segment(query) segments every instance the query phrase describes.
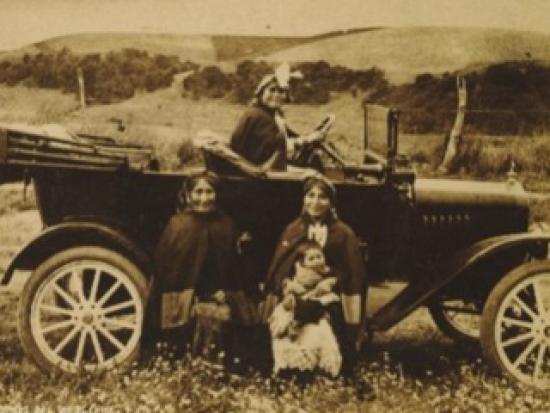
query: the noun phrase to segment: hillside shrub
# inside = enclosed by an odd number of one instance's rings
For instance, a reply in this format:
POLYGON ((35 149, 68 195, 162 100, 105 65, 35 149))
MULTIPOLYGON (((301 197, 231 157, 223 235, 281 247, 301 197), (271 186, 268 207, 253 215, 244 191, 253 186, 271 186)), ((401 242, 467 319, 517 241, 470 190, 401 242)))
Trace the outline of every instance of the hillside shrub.
MULTIPOLYGON (((291 91, 291 99, 293 103, 324 104, 330 100, 330 93, 348 91, 355 93, 359 90, 371 93, 377 93, 388 86, 384 72, 374 67, 367 70, 354 70, 340 66, 332 66, 325 61, 305 62, 296 64, 294 70, 300 71, 303 76, 303 80, 292 80, 291 91)), ((252 98, 255 90, 262 77, 273 72, 273 67, 264 61, 255 62, 250 60, 244 60, 237 65, 235 72, 231 73, 225 73, 213 66, 208 66, 185 78, 183 82, 183 95, 195 98, 206 97, 227 97, 234 102, 243 104, 249 102, 252 98)))
POLYGON ((84 77, 87 97, 90 102, 111 103, 132 97, 136 91, 152 91, 170 86, 174 74, 197 68, 196 64, 188 61, 183 63, 175 56, 158 55, 151 57, 147 52, 130 48, 115 52, 110 52, 103 56, 99 54, 78 55, 65 48, 57 52, 49 53, 42 52, 35 55, 26 54, 20 59, 3 60, 0 64, 0 83, 11 86, 22 84, 31 87, 58 89, 68 93, 74 93, 78 90, 77 75, 77 68, 81 69, 84 77))
POLYGON ((244 60, 238 64, 233 79, 233 89, 231 98, 233 102, 242 103, 246 103, 251 99, 258 84, 265 75, 272 72, 272 68, 265 62, 254 62, 250 60, 244 60))
MULTIPOLYGON (((537 62, 528 61, 524 62, 506 62, 490 65, 484 70, 463 74, 467 81, 468 99, 465 124, 470 132, 498 135, 538 135, 550 129, 550 68, 537 62)), ((426 72, 417 76, 414 82, 388 88, 374 98, 376 102, 390 106, 398 107, 402 111, 401 122, 402 130, 412 133, 443 132, 449 131, 452 126, 456 111, 456 74, 447 73, 437 76, 426 72)))

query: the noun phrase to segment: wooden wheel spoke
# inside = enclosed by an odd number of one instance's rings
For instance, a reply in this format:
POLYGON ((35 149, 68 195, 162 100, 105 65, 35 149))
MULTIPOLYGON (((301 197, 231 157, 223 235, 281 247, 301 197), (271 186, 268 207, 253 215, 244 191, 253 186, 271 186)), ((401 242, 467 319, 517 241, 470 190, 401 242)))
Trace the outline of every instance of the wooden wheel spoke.
POLYGON ((50 324, 49 325, 45 327, 40 329, 40 331, 42 335, 47 334, 53 331, 72 326, 75 324, 74 320, 70 319, 66 320, 64 320, 56 323, 50 324))
POLYGON ((111 297, 114 293, 120 286, 123 283, 119 280, 117 280, 109 289, 99 300, 97 303, 100 307, 104 305, 111 297))
POLYGON ((544 308, 544 303, 541 290, 541 287, 537 287, 538 282, 535 280, 532 285, 533 287, 535 298, 535 302, 537 307, 538 313, 539 316, 543 316, 546 314, 546 310, 544 308))
POLYGON ((78 304, 73 297, 64 290, 56 283, 54 281, 53 286, 53 288, 56 293, 68 304, 73 308, 77 308, 78 304))
POLYGON ((508 317, 503 317, 501 321, 504 324, 509 324, 520 327, 526 328, 530 330, 532 330, 533 326, 533 323, 531 322, 520 320, 508 317))
POLYGON ((83 273, 82 271, 78 272, 73 270, 72 275, 75 279, 77 284, 77 290, 78 298, 80 303, 83 303, 87 302, 84 291, 84 286, 83 273))
POLYGON ((105 318, 104 317, 103 322, 112 326, 121 328, 126 329, 134 330, 137 326, 137 324, 133 321, 122 319, 109 318, 105 318))
POLYGON ((541 342, 539 346, 536 363, 535 362, 534 374, 533 376, 536 381, 541 375, 542 377, 542 369, 545 355, 547 347, 545 343, 541 342))
POLYGON ((90 335, 93 347, 99 363, 103 363, 105 359, 103 351, 101 347, 97 333, 93 328, 90 332, 90 335))
POLYGON ((533 339, 531 341, 516 359, 513 363, 513 365, 516 369, 520 364, 524 363, 527 358, 533 351, 539 342, 537 340, 533 339))
POLYGON ((528 332, 514 337, 507 340, 501 343, 502 347, 506 347, 523 342, 530 339, 533 339, 534 336, 532 332, 528 332))
POLYGON ((133 300, 129 300, 127 301, 110 306, 103 309, 104 314, 112 313, 113 312, 118 311, 132 307, 135 307, 135 304, 133 300))
POLYGON ((97 293, 99 285, 100 277, 100 270, 96 269, 94 273, 91 288, 89 300, 90 303, 95 303, 97 297, 97 293))
POLYGON ((78 344, 77 349, 74 360, 75 364, 78 365, 81 363, 84 352, 84 349, 87 336, 88 333, 86 329, 82 329, 80 335, 78 344))
POLYGON ((60 341, 53 351, 57 354, 66 347, 66 346, 76 335, 80 330, 80 326, 74 326, 74 328, 66 335, 62 341, 60 341))
POLYGON ((537 315, 517 294, 513 297, 514 301, 518 303, 520 306, 533 320, 536 319, 537 315))
POLYGON ((39 307, 40 310, 43 311, 50 313, 65 315, 71 316, 74 315, 74 310, 72 310, 60 307, 50 305, 46 304, 41 304, 39 307))
POLYGON ((124 350, 124 344, 109 331, 103 327, 101 326, 97 326, 97 330, 112 344, 120 351, 124 350))

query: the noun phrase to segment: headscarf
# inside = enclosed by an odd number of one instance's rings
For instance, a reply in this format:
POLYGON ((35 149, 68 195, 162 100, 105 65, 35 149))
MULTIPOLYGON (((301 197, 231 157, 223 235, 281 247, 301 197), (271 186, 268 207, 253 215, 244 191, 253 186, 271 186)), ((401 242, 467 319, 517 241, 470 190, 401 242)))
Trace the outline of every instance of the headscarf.
POLYGON ((302 72, 296 71, 291 71, 289 64, 285 62, 275 69, 274 73, 266 74, 261 80, 258 84, 255 90, 254 95, 254 103, 261 103, 261 97, 263 93, 267 86, 273 83, 282 88, 286 90, 287 100, 291 99, 288 91, 290 79, 294 78, 299 79, 303 78, 302 72))
POLYGON ((326 240, 326 224, 330 221, 338 218, 335 207, 336 197, 336 190, 333 184, 323 175, 319 173, 317 173, 308 177, 304 180, 303 194, 304 196, 315 186, 319 187, 326 195, 329 199, 330 205, 329 209, 326 214, 322 217, 321 222, 313 222, 310 216, 305 212, 305 208, 303 208, 301 216, 308 226, 310 233, 309 238, 315 240, 323 246, 326 240))
POLYGON ((216 190, 219 182, 219 177, 214 173, 210 171, 206 170, 202 170, 194 173, 188 176, 184 182, 183 186, 182 191, 186 194, 190 193, 200 180, 203 179, 208 183, 216 190))
POLYGON ((335 187, 324 175, 320 174, 315 174, 304 179, 303 195, 305 196, 314 186, 318 186, 325 194, 329 199, 331 204, 331 208, 335 206, 336 195, 336 191, 335 187))

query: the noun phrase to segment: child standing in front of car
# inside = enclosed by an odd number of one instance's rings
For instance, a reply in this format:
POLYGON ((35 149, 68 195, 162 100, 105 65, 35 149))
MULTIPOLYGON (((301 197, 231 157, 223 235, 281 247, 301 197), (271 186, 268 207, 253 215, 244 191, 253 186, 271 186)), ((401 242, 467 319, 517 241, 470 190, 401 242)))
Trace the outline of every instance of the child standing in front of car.
POLYGON ((338 375, 342 362, 342 358, 336 338, 329 322, 328 306, 339 301, 339 297, 334 291, 337 280, 326 263, 324 254, 320 245, 313 241, 305 241, 297 247, 295 267, 295 274, 283 282, 283 296, 281 301, 275 308, 270 318, 269 323, 272 339, 274 366, 274 373, 284 370, 312 371, 318 369, 334 377, 338 375), (321 318, 309 321, 302 321, 296 318, 296 310, 300 307, 300 303, 308 300, 317 301, 327 309, 321 318))

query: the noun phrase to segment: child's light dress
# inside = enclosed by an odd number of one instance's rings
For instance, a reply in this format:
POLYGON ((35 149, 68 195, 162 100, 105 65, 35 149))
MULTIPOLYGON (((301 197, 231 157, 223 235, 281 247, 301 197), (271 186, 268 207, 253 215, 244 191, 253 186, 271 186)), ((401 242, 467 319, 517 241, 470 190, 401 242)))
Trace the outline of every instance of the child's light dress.
POLYGON ((342 358, 336 338, 327 319, 323 317, 317 322, 306 323, 299 328, 298 335, 292 338, 283 333, 294 318, 293 310, 286 310, 280 302, 275 308, 270 320, 270 329, 272 337, 272 345, 274 364, 273 369, 275 373, 282 369, 297 369, 301 371, 311 371, 317 369, 325 372, 334 377, 339 374, 342 363, 342 358))

